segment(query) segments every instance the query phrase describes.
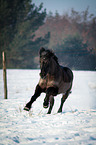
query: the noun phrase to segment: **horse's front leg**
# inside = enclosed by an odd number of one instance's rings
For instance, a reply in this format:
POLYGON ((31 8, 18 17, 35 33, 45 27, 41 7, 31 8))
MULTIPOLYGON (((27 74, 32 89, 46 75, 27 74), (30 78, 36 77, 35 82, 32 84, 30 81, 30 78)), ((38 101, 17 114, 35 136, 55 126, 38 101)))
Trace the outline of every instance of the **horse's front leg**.
POLYGON ((56 87, 49 87, 46 92, 46 96, 44 100, 43 106, 44 108, 48 108, 49 103, 49 99, 51 95, 54 96, 56 96, 58 93, 58 88, 56 87))
POLYGON ((38 85, 37 84, 34 95, 32 96, 30 101, 28 102, 24 108, 24 110, 29 111, 31 108, 32 103, 38 98, 43 91, 43 89, 38 85))

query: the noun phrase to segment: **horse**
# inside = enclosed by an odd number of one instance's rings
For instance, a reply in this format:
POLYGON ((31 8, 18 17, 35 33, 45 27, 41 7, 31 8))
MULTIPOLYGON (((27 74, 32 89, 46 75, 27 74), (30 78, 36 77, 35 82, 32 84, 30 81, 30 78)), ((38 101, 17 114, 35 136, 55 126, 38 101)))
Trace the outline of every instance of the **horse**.
POLYGON ((65 101, 68 97, 71 92, 72 85, 73 79, 73 73, 68 67, 64 67, 60 65, 59 65, 57 56, 54 54, 52 50, 46 49, 42 47, 39 51, 40 63, 40 70, 41 70, 40 74, 40 78, 38 83, 35 89, 35 93, 34 94, 24 108, 24 110, 29 111, 31 108, 32 103, 39 97, 41 93, 45 93, 46 94, 44 99, 43 106, 44 108, 48 108, 49 107, 47 114, 51 114, 52 109, 54 104, 54 96, 57 96, 58 94, 62 94, 61 102, 60 106, 58 110, 58 113, 62 112, 63 105, 65 101))

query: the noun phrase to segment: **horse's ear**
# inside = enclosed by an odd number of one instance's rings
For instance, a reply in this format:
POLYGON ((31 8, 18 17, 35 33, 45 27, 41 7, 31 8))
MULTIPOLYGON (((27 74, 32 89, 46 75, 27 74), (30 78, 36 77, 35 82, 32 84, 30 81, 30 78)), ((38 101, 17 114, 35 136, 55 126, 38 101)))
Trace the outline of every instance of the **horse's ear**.
POLYGON ((42 52, 46 50, 42 47, 41 47, 39 51, 40 56, 42 52))

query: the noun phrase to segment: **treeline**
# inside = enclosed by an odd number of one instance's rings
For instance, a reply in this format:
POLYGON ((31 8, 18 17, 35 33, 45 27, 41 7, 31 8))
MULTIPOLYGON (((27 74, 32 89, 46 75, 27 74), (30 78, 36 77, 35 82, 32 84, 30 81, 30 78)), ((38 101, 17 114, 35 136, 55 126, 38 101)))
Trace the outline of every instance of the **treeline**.
POLYGON ((0 68, 2 68, 2 59, 1 61, 2 55, 2 51, 4 51, 6 52, 7 64, 7 68, 33 68, 37 67, 35 62, 34 59, 37 54, 38 56, 38 51, 40 47, 48 43, 49 42, 50 34, 51 33, 47 33, 43 36, 45 37, 39 37, 36 39, 34 39, 35 35, 35 31, 42 25, 43 25, 46 17, 46 9, 42 10, 43 6, 42 2, 38 8, 36 5, 31 1, 33 0, 1 0, 0 3, 0 68))
POLYGON ((54 50, 59 58, 60 63, 65 66, 68 66, 74 69, 89 70, 95 70, 96 68, 96 16, 92 15, 94 14, 89 14, 89 8, 86 9, 86 10, 82 12, 78 12, 73 9, 71 10, 71 14, 66 13, 61 16, 56 10, 56 14, 54 16, 51 11, 47 16, 45 24, 39 28, 37 32, 36 31, 37 36, 43 36, 48 32, 50 32, 50 39, 48 44, 47 47, 54 50))
POLYGON ((7 68, 24 68, 28 69, 35 68, 39 68, 39 63, 38 52, 40 47, 42 46, 46 48, 52 49, 55 52, 59 59, 59 61, 62 65, 67 66, 68 66, 73 69, 88 70, 95 70, 96 68, 96 18, 93 14, 89 14, 88 9, 88 8, 84 11, 80 13, 76 11, 73 9, 71 10, 71 14, 64 14, 61 16, 56 10, 56 14, 54 16, 51 11, 48 15, 46 12, 46 9, 42 10, 43 6, 42 2, 38 8, 31 0, 12 0, 14 1, 8 0, 2 0, 4 1, 0 1, 0 68, 2 68, 2 51, 6 51, 7 64, 7 68))

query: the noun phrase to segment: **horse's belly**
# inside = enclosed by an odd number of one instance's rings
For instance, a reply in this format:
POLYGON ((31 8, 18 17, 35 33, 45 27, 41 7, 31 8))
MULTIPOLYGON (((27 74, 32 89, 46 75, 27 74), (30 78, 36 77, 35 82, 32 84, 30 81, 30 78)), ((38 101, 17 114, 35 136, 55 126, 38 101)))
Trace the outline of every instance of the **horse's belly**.
POLYGON ((59 89, 58 94, 62 93, 66 93, 66 91, 70 88, 71 84, 71 82, 62 82, 59 87, 59 89))

